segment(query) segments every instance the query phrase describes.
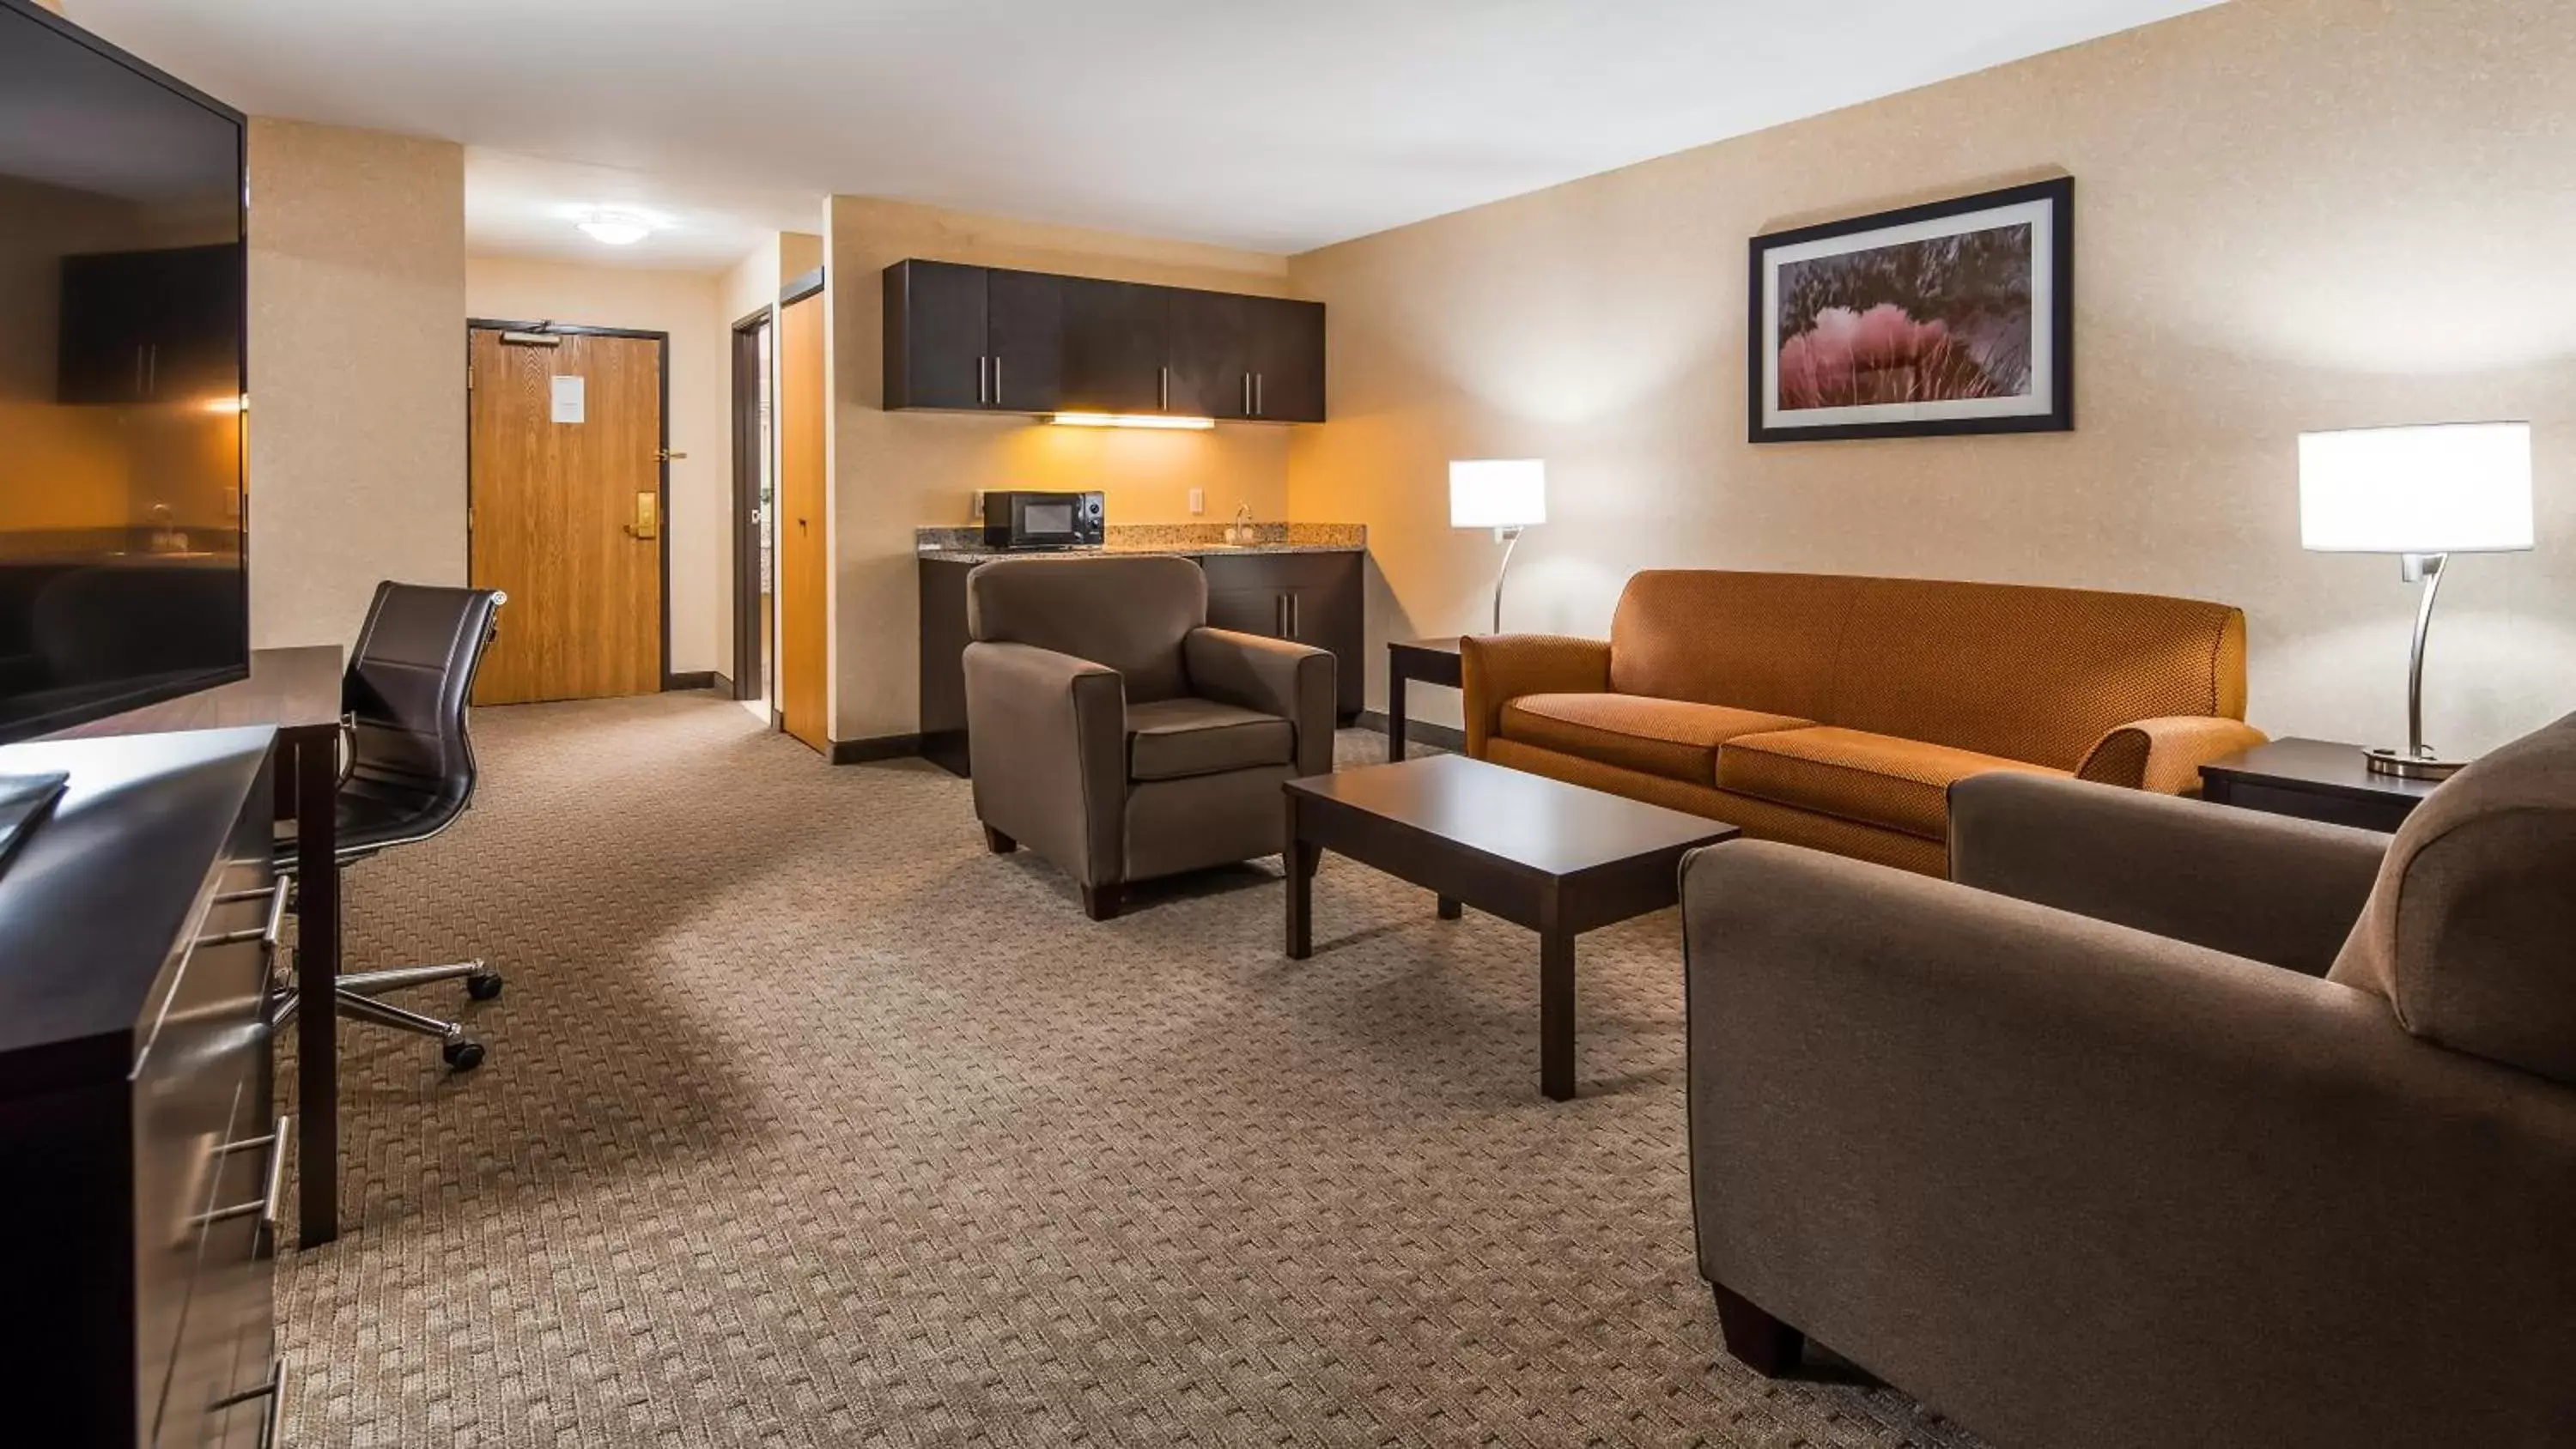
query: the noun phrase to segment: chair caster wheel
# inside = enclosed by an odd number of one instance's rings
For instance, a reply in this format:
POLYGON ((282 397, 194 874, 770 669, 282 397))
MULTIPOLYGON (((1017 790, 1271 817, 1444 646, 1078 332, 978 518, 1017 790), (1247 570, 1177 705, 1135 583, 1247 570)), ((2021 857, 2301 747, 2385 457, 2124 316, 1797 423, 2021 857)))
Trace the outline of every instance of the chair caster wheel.
POLYGON ((477 1001, 487 1001, 497 998, 503 991, 503 978, 496 972, 472 975, 465 978, 466 990, 470 998, 477 1001))
POLYGON ((445 1043, 441 1050, 446 1063, 451 1070, 459 1073, 471 1070, 480 1065, 484 1057, 484 1049, 481 1044, 468 1038, 459 1038, 445 1043))

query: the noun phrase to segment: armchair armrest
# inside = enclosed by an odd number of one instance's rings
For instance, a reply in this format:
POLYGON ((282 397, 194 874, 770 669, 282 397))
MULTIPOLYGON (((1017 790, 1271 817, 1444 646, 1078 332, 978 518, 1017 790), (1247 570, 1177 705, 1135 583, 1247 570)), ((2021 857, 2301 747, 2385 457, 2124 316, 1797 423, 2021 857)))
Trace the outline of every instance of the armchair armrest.
POLYGON ((2180 716, 2145 719, 2111 729, 2090 747, 2074 772, 2079 779, 2172 795, 2199 793, 2199 765, 2266 743, 2269 736, 2240 720, 2210 716, 2180 716))
POLYGON ((2114 1414, 2126 1443, 2282 1445, 2557 1443, 2576 1419, 2576 1323, 2563 1297, 2576 1261, 2563 1227, 2576 1212, 2576 1119, 2563 1086, 2408 1038, 2383 1000, 2335 984, 1873 865, 1740 840, 1696 853, 1683 867, 1694 1207, 1704 1275, 2002 1443, 2055 1443, 2114 1414))
POLYGON ((1462 686, 1468 755, 1483 759, 1486 743, 1498 730, 1502 707, 1512 699, 1528 694, 1605 692, 1609 689, 1610 643, 1565 635, 1468 635, 1461 639, 1462 686))
POLYGON ((1285 718, 1295 725, 1298 774, 1307 776, 1332 771, 1337 698, 1336 664, 1331 652, 1289 641, 1200 626, 1183 638, 1184 665, 1194 693, 1204 698, 1285 718))
POLYGON ((1958 781, 1950 791, 1950 877, 1960 884, 2317 976, 2323 976, 2362 914, 2389 843, 2387 835, 2140 791, 2015 772, 1995 772, 1958 781))
POLYGON ((1107 667, 1066 654, 1018 643, 977 641, 963 649, 973 796, 978 819, 1038 851, 1087 886, 1122 881, 1127 765, 1123 677, 1107 667))

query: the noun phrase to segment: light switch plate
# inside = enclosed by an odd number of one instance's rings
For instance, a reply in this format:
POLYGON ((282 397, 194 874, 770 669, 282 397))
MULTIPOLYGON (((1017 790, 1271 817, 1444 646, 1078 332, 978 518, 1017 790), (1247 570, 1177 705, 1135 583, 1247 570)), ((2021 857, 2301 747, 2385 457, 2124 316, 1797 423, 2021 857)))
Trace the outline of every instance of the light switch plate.
POLYGON ((1188 504, 1189 512, 1193 515, 1204 514, 1204 490, 1199 488, 1193 488, 1188 491, 1188 504))
POLYGON ((980 523, 984 520, 985 494, 983 490, 976 490, 971 493, 969 522, 980 523))

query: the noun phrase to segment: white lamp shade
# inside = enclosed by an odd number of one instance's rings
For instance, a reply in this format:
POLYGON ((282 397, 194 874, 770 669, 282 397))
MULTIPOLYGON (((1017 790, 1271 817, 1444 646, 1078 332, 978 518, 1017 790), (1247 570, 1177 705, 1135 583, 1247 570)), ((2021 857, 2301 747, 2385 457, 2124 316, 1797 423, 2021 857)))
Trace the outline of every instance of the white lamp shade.
POLYGON ((1542 459, 1452 461, 1449 466, 1451 523, 1454 528, 1513 528, 1545 522, 1545 466, 1542 459))
POLYGON ((2303 433, 2299 438, 2302 546, 2317 551, 2427 554, 2527 550, 2534 546, 2530 428, 2526 422, 2492 422, 2390 427, 2303 433))

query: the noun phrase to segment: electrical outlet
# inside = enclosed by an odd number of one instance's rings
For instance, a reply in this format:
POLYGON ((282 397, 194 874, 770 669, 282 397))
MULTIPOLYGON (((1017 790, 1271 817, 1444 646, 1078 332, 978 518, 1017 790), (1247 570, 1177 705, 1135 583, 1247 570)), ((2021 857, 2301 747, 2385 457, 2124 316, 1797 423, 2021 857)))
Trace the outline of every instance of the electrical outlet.
POLYGON ((981 490, 976 490, 971 493, 969 522, 980 523, 984 520, 985 506, 985 493, 981 490))
POLYGON ((1188 510, 1193 515, 1203 514, 1205 508, 1204 491, 1200 488, 1191 488, 1188 492, 1188 510))

